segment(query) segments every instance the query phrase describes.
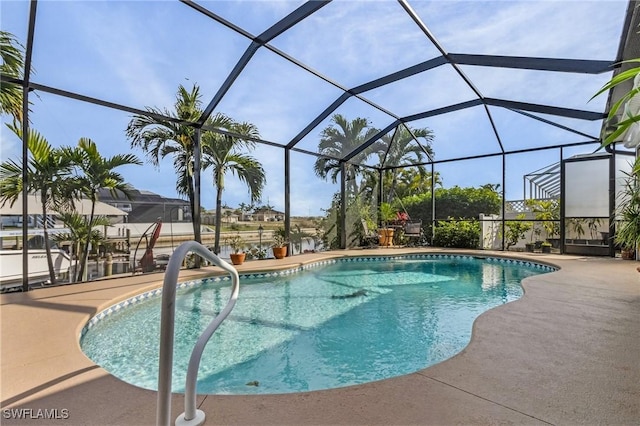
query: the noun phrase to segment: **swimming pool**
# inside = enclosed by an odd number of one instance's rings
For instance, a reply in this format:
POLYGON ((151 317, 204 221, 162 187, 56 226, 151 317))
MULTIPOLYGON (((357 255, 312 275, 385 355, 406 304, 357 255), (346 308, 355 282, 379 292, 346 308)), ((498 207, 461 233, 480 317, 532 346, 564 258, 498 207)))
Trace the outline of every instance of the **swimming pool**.
MULTIPOLYGON (((240 296, 235 309, 212 338, 204 352, 198 376, 198 393, 224 394, 286 393, 342 387, 411 373, 451 357, 462 350, 469 343, 473 320, 486 310, 519 298, 522 294, 521 280, 529 276, 551 271, 550 267, 521 261, 446 255, 408 255, 410 256, 355 258, 323 262, 292 271, 241 276, 240 296)), ((144 388, 155 389, 157 385, 158 351, 160 315, 160 290, 155 290, 109 308, 92 319, 81 333, 81 348, 92 360, 120 379, 144 388)), ((195 341, 211 320, 226 304, 230 294, 229 282, 215 277, 199 282, 183 283, 176 304, 176 332, 173 383, 173 391, 182 392, 189 357, 195 341)))

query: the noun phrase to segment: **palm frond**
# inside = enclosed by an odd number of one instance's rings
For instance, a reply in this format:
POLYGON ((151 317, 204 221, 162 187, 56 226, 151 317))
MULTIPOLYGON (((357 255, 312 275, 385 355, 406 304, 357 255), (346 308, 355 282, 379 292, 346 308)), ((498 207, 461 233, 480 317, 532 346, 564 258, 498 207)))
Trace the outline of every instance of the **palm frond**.
POLYGON ((249 155, 239 154, 234 154, 229 156, 228 171, 235 175, 248 186, 251 202, 256 202, 260 200, 263 188, 266 181, 266 177, 263 167, 259 161, 249 155))

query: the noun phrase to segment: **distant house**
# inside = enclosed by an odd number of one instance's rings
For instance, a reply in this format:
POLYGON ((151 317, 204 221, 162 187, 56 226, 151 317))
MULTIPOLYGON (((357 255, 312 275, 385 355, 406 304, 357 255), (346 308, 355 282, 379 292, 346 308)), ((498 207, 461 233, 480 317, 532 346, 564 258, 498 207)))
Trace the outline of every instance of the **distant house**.
MULTIPOLYGON (((224 224, 236 223, 241 220, 240 216, 236 213, 236 209, 225 208, 221 208, 222 215, 221 216, 221 222, 224 224)), ((209 225, 215 225, 215 210, 211 210, 205 212, 201 217, 202 224, 209 225)))
POLYGON ((247 222, 253 221, 256 220, 253 213, 243 212, 242 212, 240 216, 240 221, 247 222))
POLYGON ((259 221, 280 221, 284 220, 285 213, 281 212, 271 209, 259 209, 254 212, 252 216, 253 216, 254 220, 259 221))
POLYGON ((114 206, 128 213, 127 220, 130 223, 147 223, 156 221, 159 217, 164 223, 191 222, 191 209, 188 201, 176 198, 170 198, 148 191, 135 189, 131 191, 131 201, 121 192, 117 190, 115 198, 108 189, 102 188, 99 191, 99 200, 107 204, 114 206))

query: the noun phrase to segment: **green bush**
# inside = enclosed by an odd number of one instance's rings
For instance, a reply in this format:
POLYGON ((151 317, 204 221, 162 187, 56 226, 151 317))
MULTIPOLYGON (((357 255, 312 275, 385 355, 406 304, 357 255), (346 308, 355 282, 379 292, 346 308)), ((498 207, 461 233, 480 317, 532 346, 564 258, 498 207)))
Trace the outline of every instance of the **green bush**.
POLYGON ((533 223, 528 221, 522 221, 527 216, 523 213, 516 216, 517 221, 506 221, 505 243, 507 251, 511 247, 517 244, 520 240, 524 238, 525 234, 532 229, 533 223))
MULTIPOLYGON (((436 219, 441 219, 449 217, 468 219, 478 219, 480 213, 487 214, 497 214, 501 211, 502 199, 495 186, 489 184, 476 188, 473 187, 463 188, 456 186, 447 189, 443 188, 437 188, 435 193, 436 213, 436 219)), ((411 218, 414 220, 422 220, 424 226, 430 224, 432 219, 431 196, 430 192, 404 198, 402 202, 411 218)))
POLYGON ((478 248, 480 240, 480 225, 478 221, 472 220, 451 220, 447 221, 441 221, 436 224, 434 231, 434 246, 441 247, 464 248, 470 248, 474 249, 478 248))
POLYGON ((436 189, 436 219, 452 217, 453 218, 478 219, 480 213, 489 214, 499 214, 501 207, 502 199, 495 186, 489 184, 478 187, 473 187, 461 188, 457 186, 446 189, 442 188, 436 189))

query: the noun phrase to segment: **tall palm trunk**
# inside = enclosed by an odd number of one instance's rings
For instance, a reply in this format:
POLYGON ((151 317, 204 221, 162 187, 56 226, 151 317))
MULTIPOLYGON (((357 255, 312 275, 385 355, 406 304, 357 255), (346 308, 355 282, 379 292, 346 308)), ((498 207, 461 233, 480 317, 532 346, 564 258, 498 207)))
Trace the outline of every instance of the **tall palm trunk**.
POLYGON ((346 171, 345 176, 346 182, 345 189, 347 194, 352 195, 357 194, 357 187, 356 178, 357 172, 353 168, 353 166, 348 165, 346 171))
POLYGON ((81 244, 79 240, 76 240, 74 244, 74 255, 75 259, 74 268, 73 270, 75 274, 77 274, 80 255, 80 244, 81 244))
POLYGON ((217 191, 216 192, 216 204, 215 227, 215 232, 214 253, 219 255, 220 251, 220 240, 221 214, 222 203, 223 183, 222 178, 219 172, 216 172, 217 191))
POLYGON ((89 222, 88 225, 88 231, 85 244, 84 244, 80 266, 80 268, 77 277, 77 281, 85 281, 85 277, 86 267, 88 260, 88 253, 90 242, 91 233, 93 225, 95 210, 95 206, 96 202, 95 197, 92 200, 92 204, 89 222))
MULTIPOLYGON (((46 213, 46 200, 47 198, 44 192, 41 195, 42 210, 43 218, 43 232, 48 266, 51 284, 56 284, 56 280, 54 267, 49 242, 48 227, 46 213)), ((28 246, 22 249, 28 251, 28 246)), ((28 292, 28 288, 23 290, 28 292)))
POLYGON ((196 219, 197 215, 195 209, 195 194, 193 182, 193 178, 190 178, 187 187, 187 193, 189 200, 191 211, 191 216, 192 226, 194 234, 194 239, 198 234, 198 224, 196 224, 196 219))
POLYGON ((397 187, 397 177, 396 173, 392 171, 392 177, 390 186, 388 194, 387 202, 391 203, 393 201, 396 187, 397 187))

